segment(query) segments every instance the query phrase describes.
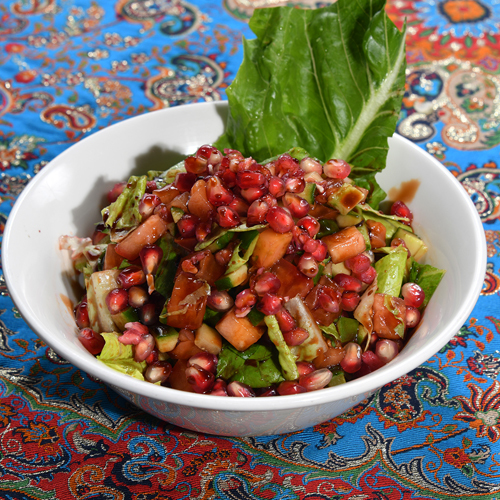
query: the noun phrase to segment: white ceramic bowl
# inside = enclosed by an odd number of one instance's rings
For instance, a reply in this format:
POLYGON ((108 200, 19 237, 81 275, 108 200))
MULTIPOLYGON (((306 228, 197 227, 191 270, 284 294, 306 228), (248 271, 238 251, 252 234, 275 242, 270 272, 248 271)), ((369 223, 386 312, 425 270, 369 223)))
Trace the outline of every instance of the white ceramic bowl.
POLYGON ((106 192, 118 181, 126 180, 133 172, 168 168, 183 155, 192 154, 200 145, 214 141, 223 131, 227 109, 226 102, 187 105, 153 112, 124 121, 92 135, 71 147, 52 161, 31 181, 20 196, 9 217, 3 239, 3 269, 11 296, 25 320, 37 335, 61 356, 84 371, 100 379, 126 398, 147 412, 176 425, 205 433, 232 436, 253 436, 291 432, 325 421, 342 413, 374 392, 378 388, 417 367, 437 352, 463 325, 473 309, 483 284, 486 262, 486 248, 483 228, 474 206, 463 188, 441 164, 414 144, 398 136, 391 138, 387 168, 378 178, 385 190, 412 179, 418 179, 421 184, 410 206, 414 212, 417 231, 429 242, 428 262, 448 271, 427 309, 418 331, 395 360, 372 374, 340 386, 298 395, 260 399, 228 398, 187 393, 146 383, 110 369, 87 352, 77 339, 70 301, 74 304, 80 299, 74 293, 74 280, 67 256, 58 250, 58 237, 64 234, 91 235, 106 192))

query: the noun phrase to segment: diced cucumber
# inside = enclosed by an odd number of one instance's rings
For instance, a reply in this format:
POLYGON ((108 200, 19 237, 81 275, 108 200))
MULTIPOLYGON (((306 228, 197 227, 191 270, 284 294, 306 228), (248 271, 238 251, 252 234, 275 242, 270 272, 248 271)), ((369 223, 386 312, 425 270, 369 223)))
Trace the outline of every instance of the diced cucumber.
POLYGON ((345 183, 328 197, 327 204, 331 207, 337 209, 341 214, 346 215, 361 202, 365 199, 365 194, 360 190, 351 184, 345 183))
POLYGON ((231 273, 224 276, 215 282, 215 285, 218 290, 227 290, 235 287, 240 285, 245 282, 248 277, 248 265, 244 264, 231 273))
POLYGON ((339 385, 346 383, 345 374, 343 370, 339 369, 333 370, 334 369, 331 370, 333 374, 332 378, 328 384, 328 387, 331 387, 339 385))
POLYGON ((322 219, 318 222, 320 222, 320 229, 317 235, 317 239, 323 238, 325 236, 338 232, 340 228, 336 221, 331 219, 322 219))
POLYGON ((112 318, 106 303, 106 298, 109 292, 119 286, 116 280, 120 271, 116 269, 99 271, 92 274, 87 282, 87 300, 90 325, 92 329, 98 333, 115 331, 117 328, 112 318))
POLYGON ((357 227, 358 229, 361 233, 362 234, 366 244, 366 250, 370 250, 371 248, 371 244, 368 227, 367 226, 365 222, 357 227))
POLYGON ((394 235, 394 238, 398 238, 402 239, 405 243, 413 258, 418 261, 427 253, 428 248, 425 244, 423 240, 413 233, 403 228, 399 228, 394 235))
POLYGON ((205 351, 215 355, 219 354, 222 348, 222 338, 219 332, 215 329, 206 324, 202 324, 195 332, 195 336, 194 343, 197 347, 205 351))
POLYGON ((125 311, 111 316, 113 321, 120 331, 124 331, 126 323, 139 321, 139 317, 135 309, 129 306, 125 311))
POLYGON ((340 228, 348 227, 350 226, 354 226, 362 222, 363 218, 359 215, 354 213, 350 213, 343 215, 344 214, 339 214, 336 219, 336 221, 340 228))
POLYGON ((184 214, 184 212, 181 208, 172 206, 170 210, 174 223, 176 223, 181 219, 184 214))
POLYGON ((228 231, 214 241, 208 246, 208 250, 210 250, 210 252, 214 253, 226 247, 228 243, 232 240, 235 234, 236 233, 232 232, 228 231))
POLYGON ((166 353, 172 351, 176 346, 178 341, 179 333, 175 328, 166 326, 160 328, 156 328, 153 332, 153 337, 154 335, 156 345, 160 353, 166 353))
POLYGON ((297 193, 299 196, 307 200, 310 205, 314 205, 315 201, 316 184, 311 182, 306 182, 305 188, 304 189, 301 193, 297 193))

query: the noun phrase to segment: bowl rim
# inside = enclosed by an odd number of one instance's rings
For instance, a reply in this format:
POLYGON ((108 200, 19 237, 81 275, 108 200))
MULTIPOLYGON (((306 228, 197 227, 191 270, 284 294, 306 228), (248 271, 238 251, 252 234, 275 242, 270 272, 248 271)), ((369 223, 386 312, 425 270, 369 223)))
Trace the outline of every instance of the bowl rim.
POLYGON ((411 359, 411 363, 407 362, 403 372, 394 377, 393 372, 400 370, 400 364, 391 362, 373 373, 341 385, 312 392, 283 397, 263 398, 223 398, 211 395, 191 393, 152 384, 113 370, 93 357, 95 362, 87 363, 88 357, 78 357, 75 351, 64 344, 52 345, 49 331, 39 324, 29 308, 24 306, 14 278, 14 272, 10 264, 11 243, 15 229, 16 217, 24 201, 37 186, 67 155, 93 141, 97 134, 105 134, 117 132, 123 127, 135 126, 153 114, 166 114, 187 111, 202 107, 213 108, 217 111, 222 112, 228 109, 227 101, 186 104, 181 106, 152 111, 117 122, 86 137, 63 151, 47 164, 28 184, 18 197, 8 217, 3 236, 2 266, 5 279, 11 298, 29 327, 51 348, 74 366, 121 391, 173 404, 211 410, 253 412, 275 410, 287 410, 328 403, 350 398, 354 402, 361 400, 382 386, 406 374, 430 358, 427 352, 435 353, 445 345, 465 322, 474 308, 482 289, 487 260, 485 239, 483 226, 473 202, 456 178, 436 159, 413 142, 397 134, 388 140, 403 143, 406 147, 425 155, 433 164, 453 181, 451 184, 473 215, 474 224, 472 236, 479 247, 479 253, 483 257, 474 262, 473 273, 475 277, 474 286, 469 289, 460 314, 455 316, 447 326, 448 335, 430 341, 428 350, 414 353, 411 359))

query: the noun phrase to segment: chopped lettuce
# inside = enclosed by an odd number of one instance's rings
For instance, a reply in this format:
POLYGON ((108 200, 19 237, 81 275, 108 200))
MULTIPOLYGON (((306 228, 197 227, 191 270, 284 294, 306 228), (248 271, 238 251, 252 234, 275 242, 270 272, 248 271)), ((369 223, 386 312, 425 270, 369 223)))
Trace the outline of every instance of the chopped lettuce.
POLYGON ((406 263, 408 256, 406 249, 404 247, 398 246, 395 251, 388 254, 375 263, 375 268, 377 272, 378 285, 377 292, 389 295, 395 297, 399 297, 406 268, 406 263))
POLYGON ((409 276, 407 281, 416 283, 421 287, 425 294, 425 298, 423 303, 423 307, 427 306, 428 303, 444 276, 446 271, 434 267, 428 264, 422 265, 413 260, 410 270, 409 276))

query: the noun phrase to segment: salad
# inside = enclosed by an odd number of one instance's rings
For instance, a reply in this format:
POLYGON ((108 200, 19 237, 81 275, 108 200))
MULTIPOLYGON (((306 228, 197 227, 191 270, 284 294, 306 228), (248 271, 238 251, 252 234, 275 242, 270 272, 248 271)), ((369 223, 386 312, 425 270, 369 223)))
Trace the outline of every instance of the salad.
POLYGON ((299 147, 260 163, 236 150, 204 145, 193 155, 165 172, 152 172, 116 185, 108 195, 110 204, 102 210, 102 219, 91 238, 61 237, 61 248, 70 250, 75 267, 83 275, 86 292, 74 310, 80 340, 87 349, 106 365, 142 380, 186 391, 223 396, 247 397, 295 394, 344 383, 380 368, 395 357, 411 336, 444 271, 419 263, 428 249, 412 228, 413 214, 401 200, 390 204, 387 213, 372 208, 367 202, 370 191, 353 183, 350 164, 334 158, 322 164, 299 147))

